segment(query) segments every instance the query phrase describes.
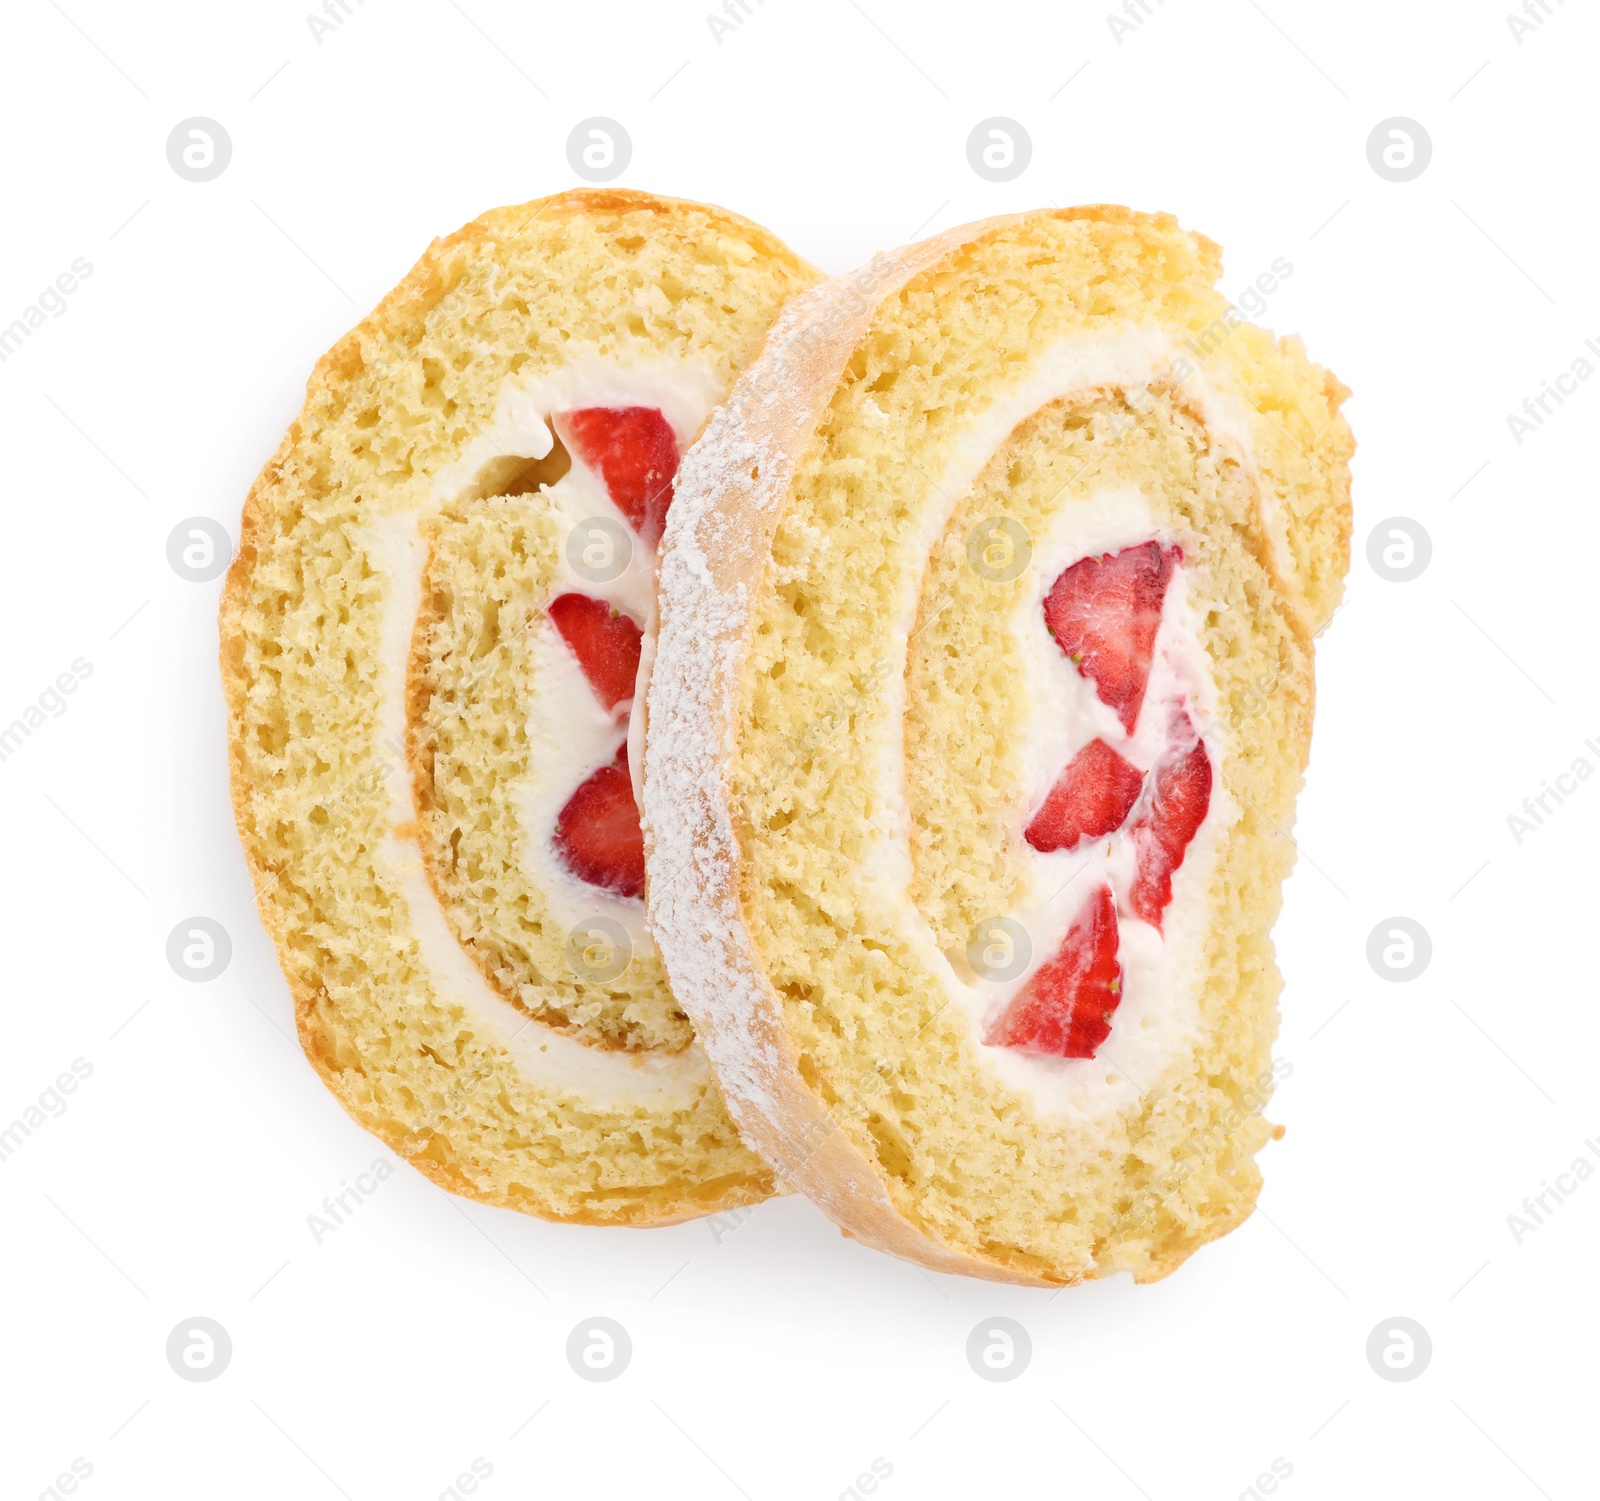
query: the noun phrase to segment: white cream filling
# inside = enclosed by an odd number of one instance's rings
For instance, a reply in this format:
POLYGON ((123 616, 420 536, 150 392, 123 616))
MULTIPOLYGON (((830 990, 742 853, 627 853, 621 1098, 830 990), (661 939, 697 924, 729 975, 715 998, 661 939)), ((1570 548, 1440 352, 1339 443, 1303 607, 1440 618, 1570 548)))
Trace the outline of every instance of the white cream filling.
MULTIPOLYGON (((552 842, 559 814, 579 785, 596 769, 611 762, 626 737, 636 803, 641 795, 642 746, 638 739, 643 714, 632 715, 626 726, 600 705, 578 663, 547 618, 536 625, 533 669, 537 686, 526 727, 529 749, 528 771, 516 793, 524 842, 519 854, 530 880, 544 895, 552 919, 567 929, 601 916, 622 924, 638 955, 655 952, 641 901, 621 898, 580 880, 563 864, 552 842)), ((504 454, 544 457, 552 447, 551 414, 586 407, 646 406, 661 409, 684 452, 723 392, 715 369, 701 362, 655 360, 623 364, 586 350, 561 370, 537 380, 509 383, 498 401, 495 421, 435 483, 434 495, 445 500, 469 483, 487 461, 504 454)), ((570 472, 541 493, 556 517, 560 559, 551 597, 569 591, 603 599, 640 625, 644 639, 633 704, 642 708, 656 630, 655 549, 632 531, 627 517, 611 501, 601 476, 573 453, 570 472), (576 527, 597 517, 621 527, 629 536, 628 564, 616 578, 602 581, 582 577, 572 566, 566 543, 576 527)))
POLYGON ((512 378, 505 383, 497 400, 494 420, 465 448, 458 459, 432 477, 432 496, 441 503, 460 493, 489 461, 502 456, 545 457, 554 445, 547 418, 554 411, 603 406, 652 406, 661 409, 685 449, 725 391, 726 381, 709 362, 694 360, 664 360, 608 355, 591 346, 570 345, 568 362, 559 370, 537 378, 512 378))
MULTIPOLYGON (((880 808, 863 876, 886 916, 911 941, 967 1019, 980 1065, 1030 1098, 1040 1115, 1089 1121, 1129 1109, 1186 1047, 1198 1020, 1197 986, 1208 919, 1205 896, 1223 835, 1237 817, 1221 784, 1218 748, 1212 743, 1213 787, 1209 810, 1173 879, 1173 897, 1159 932, 1124 910, 1135 867, 1131 840, 1101 841, 1072 853, 1028 851, 1028 883, 1020 906, 1009 914, 1029 932, 1032 954, 1028 969, 1009 981, 967 983, 971 970, 940 952, 932 929, 908 898, 910 813, 904 763, 905 662, 929 556, 980 472, 1017 426, 1047 403, 1092 388, 1112 385, 1136 394, 1167 375, 1178 354, 1170 335, 1158 328, 1128 324, 1114 333, 1064 342, 970 420, 943 475, 925 496, 920 521, 902 540, 910 581, 891 631, 889 654, 901 667, 886 680, 889 733, 877 749, 880 808), (1123 990, 1110 1035, 1091 1060, 1048 1057, 983 1043, 984 1032, 1038 967, 1052 957, 1083 902, 1104 878, 1118 897, 1123 990)), ((1135 490, 1105 490, 1060 512, 1048 537, 1033 539, 1032 584, 1010 622, 1022 645, 1031 714, 1021 753, 1032 812, 1074 754, 1098 735, 1142 769, 1151 767, 1165 742, 1167 701, 1182 693, 1198 730, 1213 719, 1216 690, 1199 636, 1200 602, 1191 599, 1185 570, 1176 570, 1167 596, 1142 712, 1131 738, 1049 635, 1042 601, 1063 569, 1084 556, 1152 540, 1183 543, 1160 532, 1147 499, 1135 490)), ((1248 420, 1236 400, 1215 392, 1197 372, 1185 384, 1212 434, 1249 461, 1248 420)))
MULTIPOLYGON (((391 767, 386 779, 393 831, 375 853, 375 864, 405 901, 420 961, 441 1000, 457 1004, 511 1052, 521 1073, 540 1089, 572 1096, 590 1108, 668 1110, 690 1105, 710 1081, 709 1067, 698 1043, 675 1053, 592 1048, 528 1016, 490 987, 456 939, 425 873, 414 829, 417 817, 405 758, 405 679, 427 555, 419 525, 473 481, 484 464, 503 455, 542 457, 553 447, 548 414, 586 406, 650 405, 663 410, 684 449, 722 393, 722 383, 710 366, 684 361, 620 363, 588 350, 559 372, 535 381, 509 381, 499 397, 496 419, 451 466, 434 476, 427 501, 411 510, 369 521, 357 529, 355 541, 386 582, 378 674, 380 763, 391 767)), ((529 718, 530 772, 518 795, 526 840, 520 855, 556 922, 569 930, 583 920, 607 915, 622 923, 639 954, 653 952, 640 903, 617 898, 580 881, 561 865, 550 842, 558 812, 588 774, 611 759, 625 734, 620 718, 602 709, 575 659, 547 619, 534 643, 538 688, 529 718)), ((580 578, 566 562, 565 539, 573 524, 599 516, 627 525, 595 476, 574 457, 571 472, 543 494, 558 513, 563 573, 554 593, 567 589, 607 599, 647 629, 646 660, 655 630, 654 554, 635 537, 628 569, 607 584, 580 578)), ((644 664, 633 702, 642 705, 644 664)))
MULTIPOLYGON (((1195 986, 1208 919, 1206 893, 1219 842, 1236 815, 1216 773, 1217 746, 1209 745, 1214 775, 1208 812, 1173 879, 1172 896, 1160 931, 1131 914, 1126 902, 1137 872, 1136 848, 1126 831, 1068 851, 1037 852, 1014 831, 1027 856, 1028 882, 1021 903, 1009 913, 1030 935, 1033 959, 1020 976, 962 986, 961 1000, 980 1039, 1039 967, 1053 957, 1082 906, 1097 887, 1108 882, 1117 900, 1122 988, 1110 1035, 1090 1060, 1049 1057, 983 1044, 984 1063, 1051 1112, 1089 1116, 1108 1106, 1123 1109, 1154 1084, 1167 1063, 1190 1047, 1199 1021, 1195 986)), ((1195 542, 1161 529, 1146 497, 1134 490, 1104 490, 1056 515, 1051 532, 1035 550, 1032 584, 1009 622, 1022 648, 1029 717, 1021 748, 1029 818, 1037 810, 1070 760, 1098 737, 1147 775, 1167 748, 1172 707, 1181 704, 1199 731, 1215 717, 1216 689, 1200 638, 1204 602, 1193 597, 1191 573, 1180 562, 1169 582, 1142 707, 1131 736, 1051 636, 1044 615, 1044 599, 1063 570, 1079 560, 1155 540, 1195 553, 1195 542)))

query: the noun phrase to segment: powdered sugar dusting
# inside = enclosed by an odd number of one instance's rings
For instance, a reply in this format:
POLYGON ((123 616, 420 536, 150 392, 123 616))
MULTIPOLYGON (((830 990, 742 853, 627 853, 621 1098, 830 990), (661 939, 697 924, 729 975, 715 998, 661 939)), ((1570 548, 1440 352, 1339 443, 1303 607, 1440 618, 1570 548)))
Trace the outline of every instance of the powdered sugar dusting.
POLYGON ((971 1273, 979 1266, 908 1226, 878 1174, 798 1077, 781 1013, 741 909, 738 846, 727 783, 736 742, 741 680, 757 589, 768 565, 781 507, 801 455, 856 344, 882 300, 960 243, 971 228, 875 260, 856 276, 825 282, 794 299, 776 321, 760 356, 743 373, 681 465, 663 542, 659 584, 660 632, 646 703, 643 822, 648 866, 647 917, 673 986, 720 1078, 728 1108, 754 1148, 851 1232, 946 1271, 971 1273))
POLYGON ((756 1134, 779 1173, 801 1165, 777 1160, 788 1141, 772 1089, 784 1070, 784 1040, 764 1012, 766 973, 743 920, 738 887, 738 849, 726 783, 736 732, 742 666, 753 615, 753 601, 802 444, 858 336, 860 320, 836 314, 842 281, 825 282, 793 299, 773 326, 761 355, 746 369, 680 465, 662 548, 659 584, 660 634, 648 692, 643 816, 649 872, 647 916, 676 994, 717 1066, 735 1120, 756 1134))

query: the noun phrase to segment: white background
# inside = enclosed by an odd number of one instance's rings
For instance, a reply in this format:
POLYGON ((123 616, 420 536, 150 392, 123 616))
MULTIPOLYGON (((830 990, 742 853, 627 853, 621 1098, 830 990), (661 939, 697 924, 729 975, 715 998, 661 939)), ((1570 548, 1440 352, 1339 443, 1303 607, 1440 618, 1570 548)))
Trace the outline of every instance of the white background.
POLYGON ((1560 0, 1519 46, 1498 3, 1168 0, 1118 43, 1100 1, 933 11, 910 0, 766 0, 717 45, 700 0, 537 8, 490 0, 367 0, 318 45, 300 0, 245 5, 11 0, 2 27, 6 234, 0 237, 0 326, 80 256, 94 271, 0 368, 0 450, 5 456, 0 724, 82 656, 93 676, 0 767, 6 973, 0 1126, 81 1057, 93 1074, 0 1168, 0 1476, 5 1496, 38 1497, 78 1458, 87 1497, 439 1498, 478 1457, 493 1468, 477 1495, 839 1498, 880 1458, 880 1497, 1239 1498, 1280 1458, 1285 1498, 1593 1496, 1598 1181, 1586 1181, 1519 1245, 1506 1219, 1581 1154, 1600 1161, 1592 849, 1600 828, 1600 782, 1588 782, 1518 845, 1506 817, 1600 737, 1593 645, 1595 380, 1518 446, 1505 418, 1600 336, 1594 276, 1594 14, 1560 0), (621 183, 736 207, 831 272, 923 233, 1002 210, 1103 200, 1169 210, 1223 244, 1231 295, 1281 256, 1294 266, 1261 322, 1295 332, 1354 389, 1356 547, 1347 601, 1319 649, 1319 723, 1282 922, 1284 1081, 1259 1214, 1154 1287, 1117 1280, 1055 1294, 924 1274, 845 1241, 805 1201, 770 1202, 739 1226, 628 1232, 557 1226, 451 1199, 405 1168, 318 1246, 306 1217, 384 1150, 351 1123, 305 1065, 229 819, 214 619, 218 584, 187 583, 165 561, 168 531, 197 514, 236 528, 243 495, 295 412, 312 362, 398 280, 429 240, 490 207, 571 187, 567 132, 593 114, 622 120, 635 148, 621 183), (608 1385, 579 1381, 562 1353, 574 1323, 601 1314, 631 1331, 633 1364, 608 1385), (1033 1364, 1007 1385, 978 1380, 963 1355, 973 1325, 1003 1313, 1031 1332, 1033 1364), (173 925, 202 913, 233 934, 232 965, 207 985, 178 979, 163 956, 173 925), (197 1314, 230 1331, 232 1364, 212 1383, 180 1382, 164 1359, 168 1331, 197 1314), (968 168, 966 135, 993 114, 1020 120, 1034 141, 1030 168, 999 186, 968 168), (1402 1314, 1430 1331, 1432 1364, 1405 1385, 1378 1379, 1363 1353, 1374 1325, 1402 1314), (164 154, 172 126, 200 114, 227 127, 234 159, 210 184, 180 180, 164 154), (1366 962, 1367 934, 1395 914, 1427 928, 1434 958, 1418 980, 1388 984, 1366 962), (1373 125, 1398 114, 1424 123, 1435 155, 1416 181, 1383 181, 1365 156, 1373 125), (1386 583, 1366 561, 1367 536, 1394 515, 1422 523, 1434 558, 1414 583, 1386 583))

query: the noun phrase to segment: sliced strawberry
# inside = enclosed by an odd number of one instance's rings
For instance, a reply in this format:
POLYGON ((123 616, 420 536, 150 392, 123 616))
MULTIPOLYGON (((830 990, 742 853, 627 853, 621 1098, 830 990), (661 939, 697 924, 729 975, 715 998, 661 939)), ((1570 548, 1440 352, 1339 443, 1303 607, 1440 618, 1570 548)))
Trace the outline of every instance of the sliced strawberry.
POLYGON ((1132 735, 1145 692, 1166 589, 1182 550, 1152 541, 1116 553, 1082 559, 1060 573, 1043 605, 1048 629, 1082 675, 1094 683, 1098 697, 1118 714, 1125 730, 1132 735))
POLYGON ((642 632, 632 619, 614 610, 608 602, 577 593, 566 593, 551 601, 547 613, 576 658, 598 699, 610 711, 633 698, 640 663, 642 632))
POLYGON ((586 408, 555 414, 564 439, 588 468, 599 471, 611 499, 625 515, 641 538, 653 545, 659 540, 673 495, 673 482, 680 458, 675 432, 659 409, 639 406, 586 408))
POLYGON ((1172 878, 1208 811, 1213 779, 1210 757, 1187 714, 1179 708, 1173 719, 1172 743, 1152 771, 1152 794, 1133 823, 1131 834, 1137 855, 1137 871, 1128 902, 1135 915, 1161 930, 1164 912, 1172 898, 1172 878))
POLYGON ((1060 776, 1024 833, 1028 843, 1041 852, 1073 849, 1083 841, 1111 833, 1121 827, 1138 798, 1143 782, 1143 774, 1102 740, 1096 739, 1076 755, 1060 776))
POLYGON ((1026 1052, 1076 1058, 1092 1058, 1111 1031, 1111 1018, 1121 999, 1122 970, 1118 960, 1119 939, 1114 902, 1109 886, 1101 885, 1080 909, 1055 956, 1037 970, 986 1035, 985 1042, 1026 1052))
POLYGON ((639 898, 645 890, 645 866, 642 833, 627 763, 627 748, 624 742, 614 762, 595 771, 576 790, 558 815, 554 844, 564 863, 579 879, 623 897, 639 898))

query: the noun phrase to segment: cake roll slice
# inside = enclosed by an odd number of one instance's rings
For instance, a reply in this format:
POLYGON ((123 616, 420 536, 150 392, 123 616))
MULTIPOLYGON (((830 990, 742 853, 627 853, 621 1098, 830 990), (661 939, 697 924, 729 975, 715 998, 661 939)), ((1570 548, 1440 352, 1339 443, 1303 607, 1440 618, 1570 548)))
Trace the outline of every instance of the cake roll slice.
POLYGON ((955 229, 813 288, 792 303, 682 466, 662 556, 662 624, 647 705, 644 805, 650 915, 667 971, 749 1143, 854 1237, 934 1268, 1018 1282, 1062 1285, 1123 1270, 1154 1280, 1248 1216, 1259 1190, 1280 982, 1270 935, 1295 847, 1287 836, 1311 741, 1313 639, 1337 606, 1348 559, 1350 432, 1339 411, 1347 391, 1300 348, 1250 325, 1218 294, 1219 250, 1167 216, 1094 206, 1027 214, 955 229))
POLYGON ((344 1108, 419 1170, 451 1191, 557 1220, 658 1224, 755 1202, 774 1190, 769 1167, 742 1143, 646 928, 633 708, 654 637, 656 557, 681 455, 787 299, 816 275, 765 230, 718 209, 626 191, 578 191, 487 214, 431 248, 398 288, 316 366, 304 408, 250 494, 221 609, 221 658, 230 719, 234 808, 264 922, 279 951, 305 1053, 344 1108))

